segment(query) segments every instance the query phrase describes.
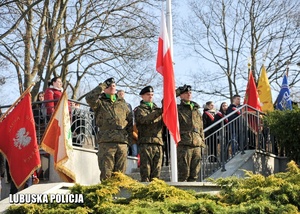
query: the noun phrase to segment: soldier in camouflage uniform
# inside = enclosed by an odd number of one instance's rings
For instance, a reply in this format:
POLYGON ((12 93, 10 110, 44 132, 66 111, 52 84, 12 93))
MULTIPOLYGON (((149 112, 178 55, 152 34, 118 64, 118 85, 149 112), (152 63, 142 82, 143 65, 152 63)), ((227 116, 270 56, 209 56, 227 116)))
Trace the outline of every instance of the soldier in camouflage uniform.
POLYGON ((133 126, 133 118, 132 113, 129 109, 127 104, 123 98, 118 98, 116 94, 116 86, 114 78, 109 78, 87 94, 86 97, 87 102, 95 113, 96 124, 99 128, 99 131, 97 135, 97 140, 99 145, 98 152, 98 162, 101 174, 100 175, 100 181, 111 177, 113 172, 120 172, 125 173, 127 164, 127 158, 128 144, 130 145, 132 140, 133 126))
POLYGON ((153 178, 159 178, 161 171, 163 150, 162 131, 163 124, 162 119, 162 112, 161 108, 158 108, 156 104, 152 102, 153 96, 153 89, 150 85, 141 90, 140 94, 142 98, 139 106, 135 108, 134 112, 135 120, 138 131, 138 139, 140 158, 140 173, 142 182, 147 182, 152 181, 153 178))
POLYGON ((191 86, 187 85, 182 86, 184 87, 179 87, 176 91, 176 95, 181 97, 181 101, 178 107, 178 111, 180 130, 181 140, 178 144, 177 151, 178 177, 178 181, 182 182, 184 181, 193 182, 197 180, 200 172, 201 163, 201 147, 205 146, 204 142, 204 138, 202 117, 200 111, 199 112, 200 106, 195 102, 191 101, 192 94, 191 90, 191 86))

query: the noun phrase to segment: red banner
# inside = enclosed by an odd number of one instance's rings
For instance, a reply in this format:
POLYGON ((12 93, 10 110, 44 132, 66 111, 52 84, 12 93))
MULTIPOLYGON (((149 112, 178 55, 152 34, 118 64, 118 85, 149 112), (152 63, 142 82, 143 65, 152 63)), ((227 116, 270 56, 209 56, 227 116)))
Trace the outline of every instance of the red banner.
MULTIPOLYGON (((261 107, 259 97, 254 79, 251 70, 249 73, 249 77, 245 95, 244 104, 247 104, 252 107, 260 111, 261 111, 261 107)), ((248 122, 250 129, 256 133, 257 133, 258 129, 259 129, 260 123, 259 115, 251 114, 255 111, 253 109, 249 108, 248 109, 248 122)))
POLYGON ((39 149, 37 143, 36 133, 34 120, 32 111, 31 100, 31 96, 29 92, 26 93, 19 103, 16 104, 0 123, 0 149, 6 157, 9 165, 11 177, 15 184, 17 188, 20 188, 33 173, 36 169, 40 167, 40 158, 39 149))

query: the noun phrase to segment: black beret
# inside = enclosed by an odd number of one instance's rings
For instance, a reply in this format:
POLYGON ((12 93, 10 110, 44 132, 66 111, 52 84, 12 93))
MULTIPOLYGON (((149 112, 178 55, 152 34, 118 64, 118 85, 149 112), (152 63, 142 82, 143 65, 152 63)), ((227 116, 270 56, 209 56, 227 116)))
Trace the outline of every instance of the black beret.
POLYGON ((153 87, 151 86, 145 86, 147 87, 143 88, 139 94, 140 95, 142 95, 149 92, 154 92, 153 87))
POLYGON ((114 78, 110 78, 106 80, 105 81, 104 83, 107 85, 108 88, 112 83, 116 83, 115 82, 114 78))
POLYGON ((180 91, 180 94, 182 94, 186 92, 191 91, 192 87, 189 85, 185 85, 181 87, 179 87, 180 91))

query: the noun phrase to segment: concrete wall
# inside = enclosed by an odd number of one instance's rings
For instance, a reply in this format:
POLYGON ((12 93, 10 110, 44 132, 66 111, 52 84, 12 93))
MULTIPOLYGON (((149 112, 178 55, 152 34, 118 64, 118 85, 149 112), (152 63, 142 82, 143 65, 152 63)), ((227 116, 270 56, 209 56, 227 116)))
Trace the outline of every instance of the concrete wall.
POLYGON ((288 159, 285 157, 279 157, 272 154, 268 154, 262 151, 256 151, 256 153, 252 156, 252 160, 253 172, 257 174, 258 173, 262 174, 266 176, 276 173, 281 172, 285 172, 287 167, 288 159))
MULTIPOLYGON (((74 147, 74 166, 75 166, 74 170, 76 177, 76 182, 85 185, 89 185, 96 184, 100 183, 100 171, 98 165, 98 158, 96 154, 97 150, 78 147, 74 147)), ((46 181, 41 180, 40 183, 41 184, 58 183, 63 182, 54 168, 53 155, 48 158, 42 157, 42 163, 43 169, 49 168, 49 180, 44 180, 46 181)), ((2 180, 2 189, 0 188, 1 195, 0 200, 8 197, 10 189, 10 183, 6 183, 4 178, 2 180)), ((127 160, 127 167, 126 174, 131 173, 133 168, 137 168, 137 158, 129 156, 127 160)), ((35 186, 37 185, 32 185, 35 186)))
MULTIPOLYGON (((100 171, 98 165, 98 163, 97 150, 78 147, 73 147, 74 151, 74 170, 76 177, 76 183, 93 185, 91 184, 98 184, 100 181, 100 171)), ((63 181, 61 179, 54 168, 54 165, 53 156, 50 156, 50 159, 49 182, 53 183, 54 182, 59 182, 63 181)), ((127 167, 126 174, 132 173, 131 172, 133 168, 137 168, 137 158, 135 157, 131 157, 129 156, 127 160, 127 167)))

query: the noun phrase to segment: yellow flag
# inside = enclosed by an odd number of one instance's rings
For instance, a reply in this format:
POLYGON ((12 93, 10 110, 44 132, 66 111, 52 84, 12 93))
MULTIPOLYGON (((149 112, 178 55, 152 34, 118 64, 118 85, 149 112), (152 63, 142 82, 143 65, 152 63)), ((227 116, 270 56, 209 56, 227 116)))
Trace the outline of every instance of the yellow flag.
POLYGON ((275 110, 274 109, 272 101, 272 97, 271 90, 265 67, 263 64, 260 77, 258 81, 257 92, 258 90, 259 98, 261 103, 261 107, 263 112, 271 111, 275 110))

